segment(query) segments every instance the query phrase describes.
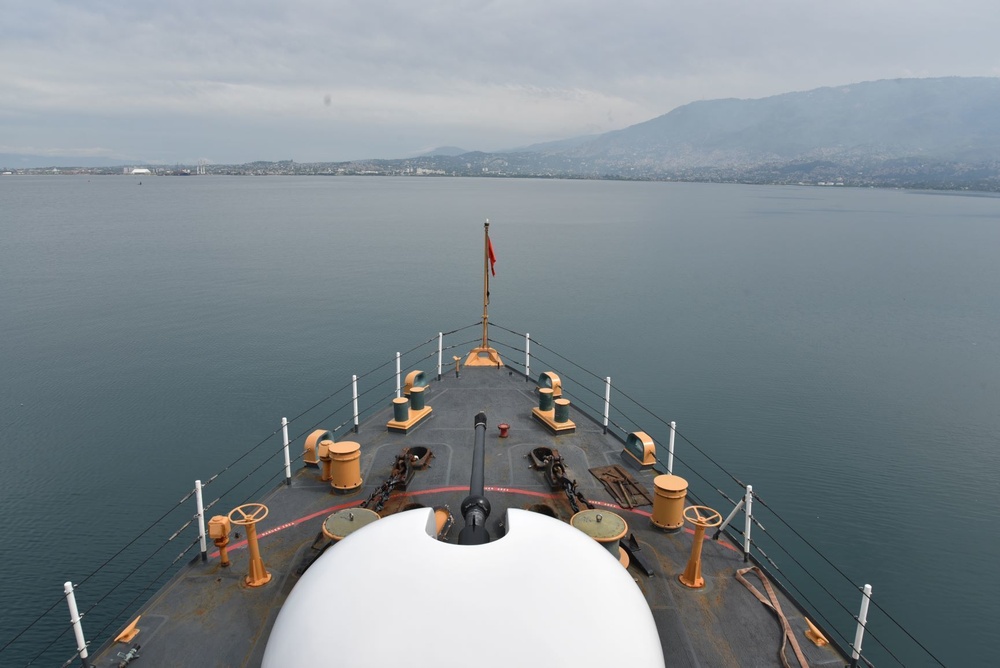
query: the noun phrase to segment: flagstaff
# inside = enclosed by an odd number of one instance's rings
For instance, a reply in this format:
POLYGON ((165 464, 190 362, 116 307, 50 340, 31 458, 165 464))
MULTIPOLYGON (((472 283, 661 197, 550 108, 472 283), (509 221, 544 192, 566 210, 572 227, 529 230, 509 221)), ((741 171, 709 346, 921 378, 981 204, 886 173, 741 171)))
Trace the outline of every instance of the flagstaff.
POLYGON ((465 362, 465 366, 491 366, 502 367, 503 365, 498 353, 495 349, 489 346, 488 335, 488 309, 490 293, 489 288, 490 275, 495 275, 495 267, 496 259, 489 234, 489 220, 487 219, 484 224, 483 286, 482 340, 480 346, 471 350, 465 362))
POLYGON ((483 283, 484 287, 483 300, 482 333, 482 339, 481 348, 488 348, 488 314, 489 292, 489 280, 490 276, 489 267, 490 251, 489 228, 489 221, 487 218, 484 224, 484 256, 483 283))

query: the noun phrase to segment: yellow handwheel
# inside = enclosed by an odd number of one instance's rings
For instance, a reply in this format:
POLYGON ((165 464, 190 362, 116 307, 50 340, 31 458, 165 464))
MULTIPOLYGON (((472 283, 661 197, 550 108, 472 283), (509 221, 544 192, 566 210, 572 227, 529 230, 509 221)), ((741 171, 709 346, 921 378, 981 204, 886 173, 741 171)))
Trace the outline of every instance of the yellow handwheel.
POLYGON ((244 526, 257 522, 265 518, 268 514, 269 510, 265 505, 258 503, 247 503, 231 510, 228 516, 233 523, 244 526))
POLYGON ((722 522, 722 517, 719 512, 707 506, 688 506, 683 510, 683 515, 686 520, 697 527, 702 527, 706 528, 719 526, 722 522))

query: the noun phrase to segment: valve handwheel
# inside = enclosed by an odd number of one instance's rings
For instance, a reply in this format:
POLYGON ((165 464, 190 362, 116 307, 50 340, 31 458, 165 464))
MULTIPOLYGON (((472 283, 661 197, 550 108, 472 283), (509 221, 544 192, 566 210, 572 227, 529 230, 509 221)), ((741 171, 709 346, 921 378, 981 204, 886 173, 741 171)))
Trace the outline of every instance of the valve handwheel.
POLYGON ((706 528, 719 526, 722 522, 721 514, 712 508, 705 506, 687 506, 683 511, 684 519, 694 525, 695 529, 692 544, 691 554, 684 572, 677 577, 681 583, 690 588, 701 588, 705 586, 705 581, 701 574, 701 559, 702 545, 706 528))
POLYGON ((271 574, 267 572, 260 554, 257 538, 256 524, 268 515, 268 508, 260 503, 248 503, 237 507, 230 511, 228 517, 232 523, 246 527, 247 544, 249 553, 249 572, 244 580, 247 586, 254 587, 262 586, 271 580, 271 574))
POLYGON ((231 510, 228 516, 233 523, 244 526, 258 522, 266 517, 269 511, 265 505, 258 503, 247 503, 231 510), (237 519, 236 515, 240 516, 237 519))
POLYGON ((686 520, 697 527, 701 527, 706 528, 719 526, 722 522, 722 517, 719 512, 707 506, 688 506, 683 510, 683 515, 686 520))

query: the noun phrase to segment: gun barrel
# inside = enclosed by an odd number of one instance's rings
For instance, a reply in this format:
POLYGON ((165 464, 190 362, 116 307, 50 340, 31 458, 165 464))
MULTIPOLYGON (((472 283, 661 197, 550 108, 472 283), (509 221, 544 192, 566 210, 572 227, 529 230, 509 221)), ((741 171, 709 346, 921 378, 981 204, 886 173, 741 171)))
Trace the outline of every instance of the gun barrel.
POLYGON ((475 438, 473 454, 473 463, 470 484, 470 493, 463 501, 461 505, 461 512, 465 522, 465 527, 460 531, 458 544, 467 545, 484 544, 491 540, 485 524, 491 510, 489 502, 485 497, 485 437, 487 422, 485 413, 481 412, 475 416, 475 438))

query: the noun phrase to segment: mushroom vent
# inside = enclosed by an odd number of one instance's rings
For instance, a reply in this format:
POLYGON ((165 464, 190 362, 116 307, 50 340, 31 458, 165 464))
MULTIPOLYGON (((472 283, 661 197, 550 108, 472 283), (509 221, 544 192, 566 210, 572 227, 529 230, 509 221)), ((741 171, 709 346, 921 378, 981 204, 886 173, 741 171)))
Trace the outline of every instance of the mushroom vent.
POLYGON ((318 468, 320 464, 317 451, 319 444, 323 441, 334 441, 333 435, 329 430, 317 429, 312 432, 306 439, 304 444, 303 461, 306 466, 318 468))
POLYGON ((423 388, 430 384, 427 376, 422 370, 415 370, 410 372, 409 372, 405 378, 404 387, 404 394, 409 395, 412 388, 416 387, 423 388))
POLYGON ((552 391, 553 398, 559 398, 562 394, 562 386, 560 377, 555 372, 547 371, 540 374, 538 382, 538 387, 541 388, 551 389, 552 391))
POLYGON ((628 434, 625 445, 624 454, 628 456, 625 460, 642 469, 647 469, 653 467, 656 462, 656 448, 655 443, 651 437, 644 431, 638 431, 628 434))

